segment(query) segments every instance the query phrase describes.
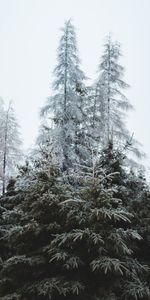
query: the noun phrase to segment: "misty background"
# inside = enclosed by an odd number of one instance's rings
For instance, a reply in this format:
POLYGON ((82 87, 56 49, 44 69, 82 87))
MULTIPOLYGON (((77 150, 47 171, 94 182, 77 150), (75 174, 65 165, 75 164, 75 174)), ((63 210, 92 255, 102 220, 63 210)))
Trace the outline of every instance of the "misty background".
POLYGON ((150 81, 149 77, 150 61, 149 57, 150 49, 150 37, 149 33, 150 23, 149 13, 150 9, 150 4, 149 0, 79 0, 4 0, 0 0, 0 96, 7 102, 13 99, 19 123, 21 126, 21 131, 25 150, 33 145, 37 134, 39 123, 39 110, 51 92, 52 73, 56 62, 56 51, 61 33, 60 29, 63 25, 65 20, 71 18, 76 28, 77 32, 78 45, 83 69, 89 78, 95 78, 99 59, 102 53, 104 38, 110 31, 113 35, 113 39, 117 40, 121 43, 123 56, 121 62, 125 69, 125 80, 131 87, 126 94, 135 110, 130 113, 128 120, 128 127, 131 133, 134 132, 134 137, 140 141, 143 145, 143 149, 147 155, 147 159, 144 163, 149 170, 150 164, 150 141, 149 137, 150 125, 149 119, 150 107, 150 81))

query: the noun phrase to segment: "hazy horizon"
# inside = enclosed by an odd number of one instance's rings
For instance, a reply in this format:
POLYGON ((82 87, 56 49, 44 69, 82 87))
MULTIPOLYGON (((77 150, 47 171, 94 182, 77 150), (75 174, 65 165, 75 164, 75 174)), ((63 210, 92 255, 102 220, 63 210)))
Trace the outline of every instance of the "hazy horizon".
POLYGON ((136 0, 136 5, 134 0, 95 0, 91 1, 67 0, 61 1, 57 0, 53 1, 45 0, 0 0, 0 34, 1 38, 0 57, 0 96, 7 102, 13 98, 16 112, 20 125, 25 148, 30 147, 33 143, 37 134, 39 123, 39 110, 51 92, 50 86, 53 79, 52 74, 53 69, 56 63, 57 51, 59 40, 61 34, 60 29, 63 25, 65 20, 71 18, 76 28, 79 52, 83 69, 88 77, 92 79, 95 78, 97 68, 101 54, 102 54, 104 38, 110 31, 113 35, 113 38, 121 43, 123 56, 121 62, 125 68, 125 80, 131 87, 126 94, 136 111, 131 112, 128 121, 128 128, 143 145, 143 149, 148 156, 146 164, 149 168, 150 147, 149 132, 150 128, 149 117, 150 104, 149 103, 150 92, 149 87, 149 73, 150 62, 149 58, 150 42, 149 30, 150 26, 150 20, 149 16, 150 4, 149 0, 136 0))

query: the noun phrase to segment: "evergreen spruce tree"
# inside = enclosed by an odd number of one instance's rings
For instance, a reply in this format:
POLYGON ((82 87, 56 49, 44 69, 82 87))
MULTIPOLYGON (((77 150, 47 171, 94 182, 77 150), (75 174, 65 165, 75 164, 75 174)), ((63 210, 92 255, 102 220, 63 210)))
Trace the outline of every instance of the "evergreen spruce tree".
POLYGON ((128 212, 121 199, 115 196, 114 182, 119 174, 118 170, 110 173, 106 166, 106 160, 102 167, 102 159, 85 169, 80 192, 80 196, 76 199, 67 186, 63 185, 60 172, 56 167, 51 165, 49 173, 45 172, 42 167, 45 162, 40 160, 35 162, 35 171, 30 172, 27 166, 22 169, 22 173, 26 180, 18 179, 27 183, 23 189, 19 183, 14 196, 8 196, 8 201, 1 200, 1 203, 7 203, 7 212, 2 211, 2 219, 9 224, 7 232, 1 237, 0 242, 2 252, 0 278, 0 296, 2 300, 15 299, 30 300, 45 300, 49 299, 66 300, 85 299, 89 300, 102 299, 128 300, 135 299, 149 299, 150 295, 149 289, 143 279, 143 273, 147 272, 147 268, 140 263, 135 257, 133 250, 135 242, 142 240, 137 231, 132 229, 132 214, 128 212))
POLYGON ((96 149, 105 147, 107 143, 106 141, 107 131, 107 105, 106 100, 104 96, 104 87, 103 83, 100 78, 96 83, 95 83, 89 88, 88 89, 88 99, 86 109, 86 113, 88 117, 87 124, 88 122, 88 137, 91 142, 91 145, 93 145, 93 150, 95 146, 95 150, 96 149))
MULTIPOLYGON (((113 41, 111 35, 109 34, 104 45, 104 51, 99 64, 97 80, 95 82, 92 88, 92 92, 93 96, 91 99, 90 111, 92 112, 91 117, 92 121, 91 124, 91 128, 94 124, 92 135, 96 137, 99 141, 102 147, 107 145, 112 138, 115 147, 120 147, 126 144, 126 142, 131 140, 130 134, 126 126, 126 113, 133 108, 124 93, 124 90, 130 86, 123 80, 124 74, 124 67, 120 64, 121 52, 119 43, 113 41)), ((132 144, 129 149, 135 152, 139 157, 141 152, 137 150, 138 142, 132 138, 132 144)))
MULTIPOLYGON (((39 148, 34 158, 19 169, 19 174, 16 179, 10 178, 6 192, 0 199, 0 300, 130 300, 150 300, 149 259, 149 242, 150 238, 149 223, 149 189, 141 172, 137 175, 126 167, 126 151, 128 146, 129 134, 125 127, 124 121, 125 113, 131 106, 122 91, 127 85, 123 80, 123 67, 119 64, 120 52, 119 44, 113 43, 110 36, 105 45, 105 49, 100 66, 100 74, 94 87, 85 88, 84 83, 85 76, 81 70, 77 51, 75 30, 70 20, 65 23, 58 51, 58 63, 54 71, 55 77, 53 94, 44 107, 41 113, 44 117, 38 140, 39 148), (75 182, 78 177, 78 185, 70 184, 64 179, 64 173, 70 174, 75 182)), ((2 120, 2 108, 0 114, 2 120)))
POLYGON ((11 176, 13 176, 16 172, 17 168, 17 164, 21 161, 22 157, 22 153, 21 148, 22 142, 20 137, 19 126, 17 121, 12 103, 10 102, 7 109, 5 107, 3 101, 1 101, 0 106, 0 160, 0 190, 2 194, 4 194, 6 189, 6 187, 11 176))
MULTIPOLYGON (((133 248, 134 248, 134 255, 142 265, 143 264, 147 265, 150 269, 149 250, 150 245, 149 242, 150 238, 149 223, 150 218, 149 211, 149 200, 150 196, 149 187, 146 181, 145 173, 143 168, 135 171, 134 173, 133 169, 126 168, 126 161, 127 159, 126 152, 120 152, 113 149, 113 144, 109 142, 109 147, 103 150, 100 161, 106 175, 109 172, 117 172, 119 176, 115 176, 111 182, 114 192, 114 196, 117 198, 121 198, 124 205, 129 212, 133 214, 132 223, 132 228, 140 233, 141 239, 135 241, 133 248)), ((148 269, 148 272, 143 276, 143 280, 146 280, 150 287, 149 275, 150 273, 148 269)))
MULTIPOLYGON (((106 43, 104 45, 104 52, 101 58, 98 70, 98 75, 96 80, 94 84, 88 90, 88 95, 86 103, 86 107, 87 125, 86 127, 88 139, 88 143, 91 147, 94 153, 99 153, 100 149, 106 148, 112 140, 113 146, 117 151, 121 152, 128 149, 132 153, 134 153, 140 159, 143 155, 140 149, 139 151, 140 145, 133 137, 133 133, 131 136, 126 126, 126 113, 133 108, 124 94, 124 90, 130 87, 123 80, 124 73, 124 69, 120 63, 120 59, 121 55, 120 46, 117 42, 113 42, 110 34, 106 39, 106 43)), ((135 168, 139 167, 130 154, 130 160, 128 156, 128 165, 132 164, 135 168)))
POLYGON ((46 161, 36 160, 33 166, 26 165, 20 168, 20 174, 15 186, 15 195, 9 195, 10 190, 8 185, 8 191, 5 196, 0 200, 1 206, 1 228, 2 233, 0 237, 1 263, 0 280, 0 299, 50 299, 50 291, 46 293, 46 281, 50 279, 52 288, 55 275, 54 269, 53 271, 45 254, 45 252, 47 247, 53 238, 53 234, 55 234, 62 231, 62 220, 63 218, 59 212, 60 209, 59 202, 67 199, 67 195, 64 199, 63 190, 59 178, 59 172, 57 167, 49 166, 49 173, 47 168, 42 168, 46 161), (36 286, 39 287, 41 283, 41 292, 40 290, 36 292, 36 286))
POLYGON ((150 261, 149 257, 150 241, 150 226, 149 228, 150 220, 150 190, 145 178, 143 171, 136 174, 132 171, 126 182, 126 189, 130 198, 130 202, 128 204, 128 209, 129 207, 131 213, 135 212, 134 213, 133 227, 139 232, 142 238, 142 240, 137 242, 135 248, 136 252, 136 256, 141 263, 146 264, 148 265, 149 269, 146 279, 150 287, 150 261))
POLYGON ((50 133, 53 138, 56 145, 57 150, 58 154, 58 159, 61 158, 63 166, 63 170, 66 170, 70 168, 73 168, 74 164, 79 162, 81 156, 84 151, 80 146, 82 137, 83 125, 83 99, 85 92, 85 88, 84 84, 85 76, 83 72, 81 71, 76 42, 76 36, 74 27, 70 20, 66 22, 62 31, 63 33, 61 37, 60 42, 58 49, 58 61, 57 65, 54 70, 54 74, 55 78, 53 85, 54 94, 48 100, 47 104, 43 108, 41 114, 45 117, 47 113, 50 120, 50 125, 51 129, 50 133))
POLYGON ((132 108, 132 107, 125 95, 123 94, 124 89, 128 88, 128 84, 125 83, 123 79, 124 72, 124 68, 120 64, 119 60, 121 55, 120 46, 118 43, 112 41, 111 35, 109 35, 106 40, 106 42, 104 45, 104 50, 99 67, 99 77, 97 81, 97 85, 100 82, 103 90, 105 102, 106 111, 107 119, 106 118, 107 125, 106 140, 109 140, 112 135, 114 136, 114 140, 119 137, 124 140, 128 140, 128 132, 125 126, 125 121, 126 111, 132 108))

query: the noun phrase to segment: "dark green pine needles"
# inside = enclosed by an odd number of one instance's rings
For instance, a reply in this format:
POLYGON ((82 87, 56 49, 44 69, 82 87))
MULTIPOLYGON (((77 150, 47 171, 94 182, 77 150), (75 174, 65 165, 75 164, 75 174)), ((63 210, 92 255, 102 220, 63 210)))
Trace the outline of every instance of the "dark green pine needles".
POLYGON ((82 183, 75 196, 71 187, 63 183, 63 178, 57 169, 51 167, 50 172, 46 172, 36 169, 35 173, 26 171, 20 180, 25 181, 25 187, 18 185, 13 195, 7 195, 0 200, 0 251, 1 255, 0 262, 0 300, 6 300, 101 300, 126 300, 149 299, 150 295, 149 289, 143 279, 148 269, 137 260, 134 252, 136 241, 142 240, 137 231, 132 229, 132 220, 133 216, 126 208, 122 200, 117 195, 114 184, 119 176, 118 170, 107 174, 102 167, 102 162, 87 166, 81 179, 82 183))

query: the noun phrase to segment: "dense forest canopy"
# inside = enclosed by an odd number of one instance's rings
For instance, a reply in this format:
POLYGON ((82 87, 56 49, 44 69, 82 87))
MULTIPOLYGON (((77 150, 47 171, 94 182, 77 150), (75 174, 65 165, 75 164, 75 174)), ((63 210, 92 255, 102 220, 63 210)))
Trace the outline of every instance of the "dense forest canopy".
POLYGON ((0 201, 0 300, 127 300, 150 299, 150 263, 149 254, 150 246, 149 209, 150 193, 143 169, 139 163, 139 158, 143 156, 140 145, 126 127, 126 119, 128 111, 132 109, 132 105, 128 100, 125 93, 129 86, 124 80, 124 68, 120 63, 121 50, 119 43, 114 41, 110 33, 106 38, 102 55, 98 67, 97 77, 91 86, 87 85, 87 76, 83 72, 78 52, 76 33, 72 23, 69 19, 64 25, 57 52, 57 63, 53 73, 53 91, 41 110, 41 123, 35 147, 23 165, 18 167, 18 172, 14 174, 14 158, 21 156, 20 148, 21 142, 16 119, 10 103, 9 109, 5 109, 1 100, 0 107, 0 121, 2 125, 0 130, 1 169, 2 195, 0 201))

